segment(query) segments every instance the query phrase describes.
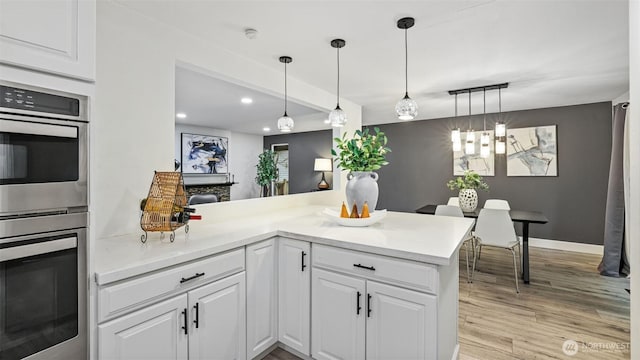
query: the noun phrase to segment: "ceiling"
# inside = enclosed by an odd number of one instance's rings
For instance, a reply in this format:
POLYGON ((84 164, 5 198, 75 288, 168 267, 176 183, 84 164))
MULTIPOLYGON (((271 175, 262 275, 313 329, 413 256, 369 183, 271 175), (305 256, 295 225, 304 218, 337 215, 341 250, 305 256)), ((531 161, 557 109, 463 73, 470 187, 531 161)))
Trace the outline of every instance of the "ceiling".
MULTIPOLYGON (((213 77, 198 71, 181 67, 176 67, 175 92, 176 99, 175 106, 176 112, 186 114, 188 118, 182 119, 176 118, 176 123, 208 127, 252 134, 266 135, 279 134, 276 124, 279 117, 283 115, 284 109, 284 97, 278 97, 213 77), (241 103, 241 98, 249 98, 254 101, 250 104, 241 103), (271 131, 264 131, 263 127, 269 127, 271 131)), ((294 119, 294 132, 300 132, 329 129, 330 125, 323 123, 328 116, 327 112, 322 111, 288 101, 287 111, 294 119)))
MULTIPOLYGON (((454 100, 446 90, 509 82, 509 88, 502 91, 503 111, 559 106, 612 100, 628 91, 629 77, 628 50, 628 0, 597 1, 591 0, 545 1, 504 0, 500 1, 251 1, 196 1, 182 0, 166 1, 120 0, 126 6, 273 68, 281 70, 277 57, 285 53, 296 59, 296 66, 288 69, 289 76, 331 92, 336 90, 336 52, 328 43, 337 36, 346 40, 346 47, 341 50, 341 96, 363 106, 363 124, 397 122, 393 106, 404 94, 404 33, 396 27, 396 20, 407 15, 416 18, 416 25, 408 30, 409 48, 409 93, 419 104, 419 119, 430 119, 454 115, 454 100), (245 37, 244 28, 258 29, 258 38, 251 40, 245 37)), ((482 93, 473 93, 472 113, 482 113, 482 93)), ((487 112, 497 111, 497 93, 487 93, 487 112)), ((460 114, 467 114, 467 99, 463 97, 460 114)))

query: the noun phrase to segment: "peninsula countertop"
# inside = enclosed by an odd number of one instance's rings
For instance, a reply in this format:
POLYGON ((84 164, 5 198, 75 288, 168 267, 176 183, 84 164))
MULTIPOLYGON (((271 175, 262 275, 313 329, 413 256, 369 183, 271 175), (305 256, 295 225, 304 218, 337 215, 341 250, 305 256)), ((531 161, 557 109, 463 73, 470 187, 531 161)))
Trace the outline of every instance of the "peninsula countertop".
POLYGON ((159 233, 151 233, 146 243, 142 244, 139 237, 142 233, 99 239, 94 244, 95 278, 98 285, 104 285, 131 277, 223 252, 254 243, 276 236, 281 236, 349 249, 438 265, 447 265, 474 224, 473 219, 435 216, 409 213, 389 212, 380 222, 368 227, 342 227, 322 214, 323 206, 306 206, 229 220, 218 223, 190 221, 190 231, 186 236, 183 228, 177 229, 175 242, 171 243, 167 233, 162 240, 159 233))

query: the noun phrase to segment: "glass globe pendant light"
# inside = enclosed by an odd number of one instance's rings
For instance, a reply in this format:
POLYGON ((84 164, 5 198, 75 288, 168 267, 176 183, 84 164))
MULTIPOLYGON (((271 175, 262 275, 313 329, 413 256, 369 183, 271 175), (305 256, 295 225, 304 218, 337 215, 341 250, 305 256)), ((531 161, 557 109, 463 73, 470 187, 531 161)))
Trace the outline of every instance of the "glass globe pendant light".
POLYGON ((279 59, 280 62, 286 64, 284 65, 285 71, 285 108, 283 116, 278 119, 277 123, 278 129, 282 132, 291 132, 294 127, 294 122, 292 118, 288 116, 287 111, 287 71, 286 69, 288 64, 292 62, 292 58, 288 56, 281 56, 279 59))
POLYGON ((407 33, 407 29, 411 28, 416 23, 413 17, 405 17, 397 21, 397 27, 405 30, 405 96, 396 104, 395 108, 398 118, 405 121, 412 120, 417 116, 418 110, 418 106, 415 100, 411 99, 408 94, 408 54, 407 33))
POLYGON ((347 120, 346 113, 340 108, 339 101, 339 87, 340 71, 339 50, 346 45, 345 40, 341 39, 335 39, 331 41, 331 46, 337 49, 337 105, 335 109, 330 112, 329 116, 329 120, 330 124, 334 127, 342 127, 346 124, 347 120))

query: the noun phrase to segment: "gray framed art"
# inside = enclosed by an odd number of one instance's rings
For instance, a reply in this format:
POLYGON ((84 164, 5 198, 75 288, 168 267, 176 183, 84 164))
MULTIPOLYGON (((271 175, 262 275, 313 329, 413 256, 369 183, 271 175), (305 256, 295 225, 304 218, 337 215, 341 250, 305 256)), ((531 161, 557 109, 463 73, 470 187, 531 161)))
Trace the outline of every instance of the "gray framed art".
POLYGON ((507 176, 558 176, 557 157, 557 136, 556 125, 545 126, 511 129, 507 129, 506 148, 507 146, 507 176))

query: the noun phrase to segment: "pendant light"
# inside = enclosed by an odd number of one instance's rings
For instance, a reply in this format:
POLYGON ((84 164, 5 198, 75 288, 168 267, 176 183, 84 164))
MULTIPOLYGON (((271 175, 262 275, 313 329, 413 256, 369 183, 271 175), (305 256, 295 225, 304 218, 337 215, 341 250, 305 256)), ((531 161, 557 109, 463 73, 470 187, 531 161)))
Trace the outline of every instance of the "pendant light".
POLYGON ((294 127, 294 122, 292 118, 288 116, 287 111, 287 70, 287 64, 292 63, 292 58, 288 56, 280 56, 279 61, 284 64, 285 72, 285 108, 283 116, 278 119, 277 123, 278 129, 282 132, 291 132, 294 127))
POLYGON ((495 150, 496 154, 506 154, 506 123, 502 122, 501 113, 501 88, 499 88, 499 108, 498 121, 495 126, 495 138, 496 136, 495 145, 495 150))
MULTIPOLYGON (((453 145, 453 150, 454 152, 461 151, 461 137, 460 128, 456 128, 452 130, 451 134, 451 138, 453 145)), ((458 95, 456 92, 455 97, 455 117, 457 120, 458 114, 458 95)))
POLYGON ((346 113, 340 108, 339 101, 340 66, 339 55, 339 50, 346 45, 345 40, 341 39, 335 39, 331 41, 331 46, 337 49, 337 105, 335 109, 330 112, 329 117, 329 121, 333 127, 343 127, 347 121, 346 113))
POLYGON ((407 29, 411 28, 416 23, 413 17, 405 17, 397 21, 397 27, 405 31, 405 96, 396 104, 395 109, 399 119, 402 120, 413 120, 417 116, 418 110, 418 106, 415 100, 411 99, 408 94, 408 52, 407 33, 407 29))
POLYGON ((480 156, 483 158, 488 158, 490 154, 490 145, 489 147, 490 139, 490 134, 486 130, 486 89, 483 89, 483 132, 481 136, 481 141, 480 156))
POLYGON ((471 127, 471 91, 469 91, 469 127, 467 131, 466 138, 465 150, 465 154, 470 155, 474 154, 475 152, 475 134, 472 128, 471 127))

